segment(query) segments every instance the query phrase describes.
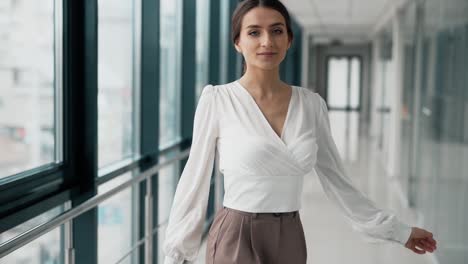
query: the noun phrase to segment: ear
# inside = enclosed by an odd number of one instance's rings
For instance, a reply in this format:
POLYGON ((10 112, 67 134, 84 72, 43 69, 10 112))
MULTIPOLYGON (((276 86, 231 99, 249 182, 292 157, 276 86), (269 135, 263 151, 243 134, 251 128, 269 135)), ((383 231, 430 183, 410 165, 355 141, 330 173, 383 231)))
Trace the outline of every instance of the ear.
POLYGON ((238 53, 242 54, 242 50, 238 44, 239 40, 240 39, 237 39, 234 44, 235 48, 236 49, 238 53))

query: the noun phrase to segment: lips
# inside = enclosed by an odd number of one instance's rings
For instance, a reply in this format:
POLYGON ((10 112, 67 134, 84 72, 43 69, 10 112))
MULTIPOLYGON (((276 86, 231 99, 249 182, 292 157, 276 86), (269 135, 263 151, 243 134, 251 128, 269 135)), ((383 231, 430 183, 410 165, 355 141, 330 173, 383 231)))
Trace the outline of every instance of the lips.
POLYGON ((272 52, 261 52, 263 53, 258 53, 258 55, 273 55, 278 53, 272 52))

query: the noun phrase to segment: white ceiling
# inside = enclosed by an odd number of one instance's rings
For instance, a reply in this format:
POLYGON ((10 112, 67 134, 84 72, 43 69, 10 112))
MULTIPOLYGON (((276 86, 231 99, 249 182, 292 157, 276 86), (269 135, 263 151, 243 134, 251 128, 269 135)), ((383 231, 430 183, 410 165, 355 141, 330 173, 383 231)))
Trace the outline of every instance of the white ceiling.
POLYGON ((296 18, 306 31, 311 33, 317 39, 321 38, 328 39, 339 38, 345 42, 352 39, 366 41, 370 38, 378 26, 384 22, 399 1, 393 0, 281 0, 294 18, 296 18))

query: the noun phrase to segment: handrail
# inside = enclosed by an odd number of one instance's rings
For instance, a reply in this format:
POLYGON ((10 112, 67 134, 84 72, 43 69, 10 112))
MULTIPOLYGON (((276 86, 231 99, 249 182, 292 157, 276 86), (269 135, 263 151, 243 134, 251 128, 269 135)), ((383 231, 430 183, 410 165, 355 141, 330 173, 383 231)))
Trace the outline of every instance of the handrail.
POLYGON ((79 205, 64 212, 47 222, 37 226, 7 241, 0 244, 0 259, 12 252, 56 228, 97 206, 102 202, 108 199, 118 193, 133 185, 135 185, 142 181, 147 180, 156 173, 163 167, 164 167, 189 156, 190 148, 181 152, 174 157, 162 163, 157 164, 135 177, 126 181, 123 183, 108 191, 93 197, 79 205))

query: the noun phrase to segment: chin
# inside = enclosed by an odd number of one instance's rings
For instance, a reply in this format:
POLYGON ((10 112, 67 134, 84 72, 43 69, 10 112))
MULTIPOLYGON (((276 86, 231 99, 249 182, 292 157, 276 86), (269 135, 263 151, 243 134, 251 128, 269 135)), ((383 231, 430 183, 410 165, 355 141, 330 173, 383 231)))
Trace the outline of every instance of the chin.
POLYGON ((279 67, 279 62, 278 64, 274 63, 276 64, 270 64, 260 63, 256 65, 256 68, 263 70, 273 70, 279 67))

